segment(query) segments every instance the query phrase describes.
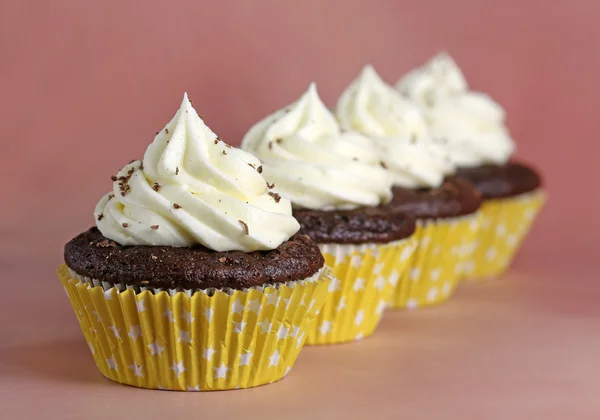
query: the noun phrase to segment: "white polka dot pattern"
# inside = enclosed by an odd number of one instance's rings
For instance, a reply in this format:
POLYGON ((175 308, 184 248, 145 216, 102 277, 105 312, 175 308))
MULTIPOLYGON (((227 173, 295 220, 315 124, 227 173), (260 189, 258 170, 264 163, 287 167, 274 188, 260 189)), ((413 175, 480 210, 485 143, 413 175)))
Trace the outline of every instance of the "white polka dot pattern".
POLYGON ((465 278, 480 279, 498 276, 507 270, 523 240, 529 231, 536 217, 546 200, 546 195, 542 190, 510 198, 485 201, 481 207, 482 219, 482 224, 477 233, 476 242, 477 246, 469 262, 468 270, 464 270, 465 278))

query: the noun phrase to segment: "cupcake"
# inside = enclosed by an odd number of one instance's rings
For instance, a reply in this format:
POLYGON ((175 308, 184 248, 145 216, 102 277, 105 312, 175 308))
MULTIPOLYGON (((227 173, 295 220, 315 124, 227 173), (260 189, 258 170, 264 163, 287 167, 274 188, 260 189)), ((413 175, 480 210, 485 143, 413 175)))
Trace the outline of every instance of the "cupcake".
POLYGON ((401 276, 414 248, 411 236, 415 228, 413 220, 382 205, 389 202, 391 195, 391 183, 388 171, 382 163, 380 151, 372 140, 353 132, 342 132, 333 115, 319 98, 315 85, 311 84, 307 92, 294 103, 260 121, 250 129, 243 139, 242 148, 258 156, 263 161, 262 172, 270 186, 275 185, 282 196, 291 200, 294 214, 301 226, 301 232, 317 242, 334 277, 328 288, 329 294, 307 339, 307 344, 330 344, 356 340, 370 335, 375 331, 396 283, 401 276))
POLYGON ((409 214, 417 220, 417 248, 406 272, 397 285, 391 301, 394 308, 412 308, 439 303, 449 298, 456 287, 464 266, 473 249, 474 236, 478 226, 481 197, 472 184, 465 179, 456 175, 454 166, 442 147, 431 139, 428 128, 419 109, 401 96, 390 86, 384 82, 371 66, 366 66, 358 78, 352 82, 339 98, 336 109, 337 118, 342 128, 360 132, 375 140, 384 151, 384 164, 392 178, 393 188, 393 198, 388 206, 395 211, 409 214))
POLYGON ((293 217, 290 202, 270 190, 260 171, 260 160, 223 142, 204 124, 185 95, 179 110, 146 150, 143 160, 132 161, 112 177, 112 191, 100 200, 94 212, 96 226, 72 239, 65 247, 65 263, 58 271, 97 365, 103 375, 114 381, 138 387, 187 391, 218 390, 253 387, 280 379, 292 368, 316 315, 327 297, 330 279, 318 247, 306 235, 296 234, 300 227, 293 217))
POLYGON ((457 168, 457 173, 475 185, 483 197, 481 230, 477 233, 476 249, 465 268, 465 274, 470 277, 481 278, 499 275, 506 270, 545 200, 540 174, 533 167, 511 159, 515 149, 515 144, 505 124, 505 113, 501 106, 486 94, 470 90, 460 69, 448 54, 439 54, 424 65, 403 77, 397 84, 398 90, 422 109, 432 136, 441 140, 443 146, 457 168))

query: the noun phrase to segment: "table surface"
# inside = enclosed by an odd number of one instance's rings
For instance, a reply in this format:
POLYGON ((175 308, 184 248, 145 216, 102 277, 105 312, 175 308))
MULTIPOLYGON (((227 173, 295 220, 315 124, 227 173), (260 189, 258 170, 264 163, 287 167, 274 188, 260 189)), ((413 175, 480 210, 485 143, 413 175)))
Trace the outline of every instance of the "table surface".
POLYGON ((166 416, 205 418, 342 418, 475 419, 596 419, 600 417, 600 400, 596 397, 600 384, 600 304, 599 273, 592 259, 581 250, 544 248, 550 229, 536 229, 511 272, 503 277, 481 283, 463 283, 453 300, 439 307, 411 312, 388 312, 375 335, 361 342, 328 347, 304 348, 293 371, 283 381, 255 389, 207 393, 185 393, 142 390, 113 383, 99 375, 54 270, 60 261, 59 237, 52 236, 32 246, 42 250, 52 246, 53 252, 41 255, 33 265, 26 251, 28 244, 23 241, 1 246, 3 277, 11 286, 0 307, 0 325, 3 339, 0 343, 0 419, 32 419, 42 415, 55 419, 106 419, 131 418, 160 419, 166 416), (39 293, 41 284, 48 284, 44 293, 39 293))

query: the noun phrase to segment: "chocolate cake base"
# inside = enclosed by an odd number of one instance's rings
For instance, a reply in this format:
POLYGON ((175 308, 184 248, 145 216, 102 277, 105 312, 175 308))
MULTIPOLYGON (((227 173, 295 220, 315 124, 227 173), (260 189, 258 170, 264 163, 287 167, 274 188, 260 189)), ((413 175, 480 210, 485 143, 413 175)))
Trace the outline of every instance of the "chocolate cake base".
POLYGON ((362 207, 352 210, 334 210, 330 211, 303 209, 295 209, 293 214, 301 226, 300 232, 309 236, 314 242, 321 243, 355 244, 374 243, 387 243, 406 238, 415 231, 415 222, 413 218, 391 210, 386 205, 378 207, 362 207))
POLYGON ((400 187, 394 187, 392 201, 387 206, 395 211, 407 214, 417 219, 428 219, 458 217, 474 213, 480 207, 482 199, 481 195, 471 183, 464 178, 456 176, 451 176, 446 178, 440 187, 432 189, 411 189, 400 187))
POLYGON ((227 288, 240 289, 267 284, 305 279, 310 277, 323 267, 324 261, 317 245, 306 235, 297 234, 274 250, 244 253, 240 251, 216 252, 201 246, 189 247, 147 246, 122 246, 106 238, 94 227, 76 237, 66 244, 64 252, 65 263, 71 269, 80 275, 103 281, 156 288, 183 288, 190 289, 227 288))
POLYGON ((485 165, 467 168, 468 167, 458 168, 457 173, 461 176, 469 180, 479 191, 482 195, 484 199, 506 198, 533 191, 541 186, 542 183, 540 175, 532 168, 521 163, 515 162, 510 162, 504 165, 485 165))

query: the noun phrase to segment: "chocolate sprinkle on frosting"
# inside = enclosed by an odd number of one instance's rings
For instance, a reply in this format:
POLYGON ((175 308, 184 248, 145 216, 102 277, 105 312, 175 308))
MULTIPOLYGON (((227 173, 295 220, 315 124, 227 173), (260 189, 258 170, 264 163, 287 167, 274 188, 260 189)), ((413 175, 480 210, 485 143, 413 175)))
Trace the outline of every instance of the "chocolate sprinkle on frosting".
POLYGON ((259 174, 263 172, 263 167, 262 165, 260 166, 256 169, 259 174))
POLYGON ((268 192, 269 195, 274 199, 276 203, 279 203, 281 198, 281 197, 278 193, 268 192))
POLYGON ((239 222, 243 227, 246 235, 249 235, 249 230, 248 226, 244 221, 240 220, 238 220, 239 222))
POLYGON ((158 192, 159 191, 161 186, 156 182, 155 182, 152 187, 154 191, 158 192))
POLYGON ((126 228, 130 225, 127 223, 122 223, 122 225, 125 229, 126 228))
POLYGON ((97 216, 97 220, 99 221, 103 219, 104 215, 101 213, 97 216))
POLYGON ((158 230, 159 226, 160 225, 152 225, 151 228, 153 230, 158 230))
POLYGON ((182 206, 176 203, 173 203, 173 207, 176 209, 180 209, 181 207, 182 206))
POLYGON ((267 181, 266 184, 268 189, 273 189, 275 186, 274 182, 273 184, 269 184, 267 181))

